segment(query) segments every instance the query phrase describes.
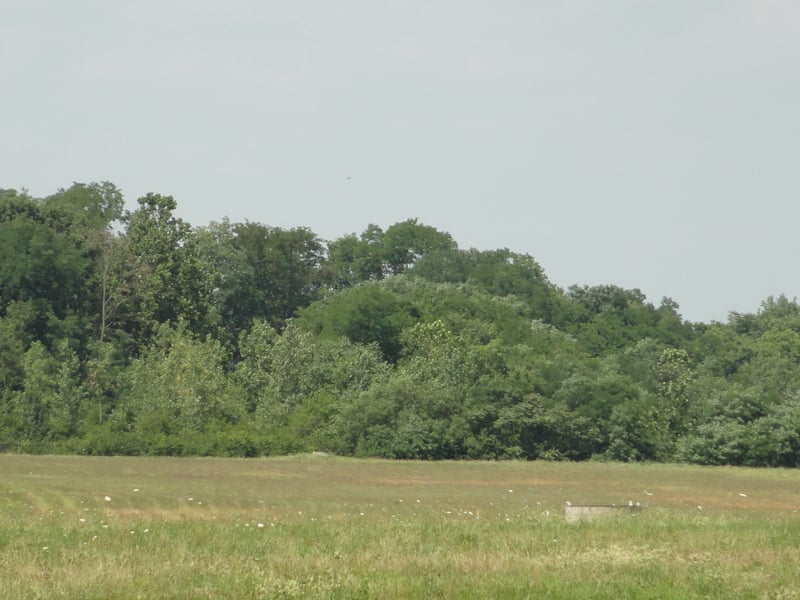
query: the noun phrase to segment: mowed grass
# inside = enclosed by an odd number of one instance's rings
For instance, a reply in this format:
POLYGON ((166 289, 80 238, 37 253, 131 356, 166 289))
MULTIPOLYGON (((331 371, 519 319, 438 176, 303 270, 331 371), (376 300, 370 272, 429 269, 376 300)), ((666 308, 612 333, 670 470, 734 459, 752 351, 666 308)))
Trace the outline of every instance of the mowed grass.
POLYGON ((268 459, 93 458, 1 455, 0 460, 0 598, 488 598, 800 598, 800 474, 796 471, 596 463, 494 462, 397 462, 308 456, 268 459), (594 522, 565 523, 564 503, 626 503, 642 502, 643 512, 594 522))

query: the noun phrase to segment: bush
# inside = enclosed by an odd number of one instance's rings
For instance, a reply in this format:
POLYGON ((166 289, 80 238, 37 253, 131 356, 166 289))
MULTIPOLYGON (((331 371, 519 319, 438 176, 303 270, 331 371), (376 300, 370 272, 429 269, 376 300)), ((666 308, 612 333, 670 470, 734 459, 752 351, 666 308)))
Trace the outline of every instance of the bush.
POLYGON ((676 449, 675 458, 679 461, 707 465, 740 465, 744 463, 752 443, 750 428, 745 424, 734 421, 719 419, 714 421, 701 424, 690 434, 678 440, 676 449))

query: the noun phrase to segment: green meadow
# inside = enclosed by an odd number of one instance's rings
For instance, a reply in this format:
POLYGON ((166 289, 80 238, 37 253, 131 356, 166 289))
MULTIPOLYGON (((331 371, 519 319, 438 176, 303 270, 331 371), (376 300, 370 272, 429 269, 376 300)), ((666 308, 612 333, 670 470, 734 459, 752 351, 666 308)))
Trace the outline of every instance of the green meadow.
POLYGON ((0 459, 0 598, 596 598, 771 598, 799 598, 800 532, 800 472, 792 470, 730 468, 649 464, 526 462, 398 462, 311 456, 259 459, 104 458, 2 455, 0 459), (564 504, 626 504, 640 501, 644 510, 600 520, 566 523, 564 504))

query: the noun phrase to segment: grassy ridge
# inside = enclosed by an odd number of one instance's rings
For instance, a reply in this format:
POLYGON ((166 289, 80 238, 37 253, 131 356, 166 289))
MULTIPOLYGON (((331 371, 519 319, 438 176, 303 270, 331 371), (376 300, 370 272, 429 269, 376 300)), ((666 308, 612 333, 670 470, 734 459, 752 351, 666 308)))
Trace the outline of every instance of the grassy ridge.
POLYGON ((307 457, 253 460, 113 458, 0 456, 0 597, 15 598, 432 598, 797 598, 796 565, 800 563, 800 473, 792 471, 591 463, 435 463, 368 461, 307 457), (640 501, 648 508, 636 517, 567 525, 563 517, 563 503, 623 503, 640 501))

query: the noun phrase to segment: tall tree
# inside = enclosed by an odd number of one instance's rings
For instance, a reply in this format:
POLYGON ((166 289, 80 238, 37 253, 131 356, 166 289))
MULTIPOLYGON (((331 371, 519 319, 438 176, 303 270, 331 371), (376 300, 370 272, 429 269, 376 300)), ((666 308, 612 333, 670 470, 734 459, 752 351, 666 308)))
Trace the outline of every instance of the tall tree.
POLYGON ((421 224, 415 219, 410 219, 393 225, 388 228, 383 236, 384 259, 387 272, 391 274, 398 274, 405 271, 424 255, 431 252, 437 252, 455 249, 457 245, 449 233, 439 231, 433 227, 421 224))
POLYGON ((170 322, 175 324, 181 319, 185 320, 192 331, 204 331, 212 291, 207 280, 203 277, 191 226, 173 214, 178 205, 172 197, 149 193, 138 200, 139 208, 125 216, 127 245, 124 250, 132 259, 131 271, 136 273, 135 295, 131 297, 129 305, 133 313, 132 322, 139 323, 133 336, 146 343, 155 332, 159 324, 170 322))
POLYGON ((232 246, 240 256, 236 258, 236 265, 242 267, 232 280, 226 282, 229 292, 234 291, 229 300, 234 303, 226 308, 226 314, 238 313, 237 318, 245 324, 259 318, 264 318, 280 329, 284 326, 287 320, 295 315, 298 308, 308 305, 316 296, 321 281, 320 268, 323 257, 322 241, 308 228, 298 228, 286 230, 253 223, 233 225, 232 246))
POLYGON ((328 243, 326 260, 324 264, 324 278, 326 285, 335 290, 351 287, 360 283, 382 279, 384 274, 384 233, 381 228, 375 225, 371 225, 358 237, 354 234, 347 235, 328 243))
POLYGON ((53 215, 42 202, 25 197, 6 195, 0 202, 0 316, 4 315, 7 308, 13 301, 30 302, 40 316, 30 323, 38 327, 33 333, 35 338, 51 340, 59 335, 58 329, 64 326, 67 319, 73 320, 85 311, 85 282, 91 270, 91 260, 84 248, 71 237, 75 234, 66 225, 69 219, 54 222, 53 215))

